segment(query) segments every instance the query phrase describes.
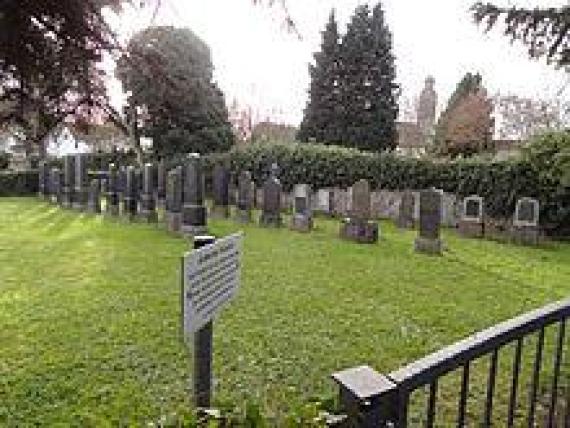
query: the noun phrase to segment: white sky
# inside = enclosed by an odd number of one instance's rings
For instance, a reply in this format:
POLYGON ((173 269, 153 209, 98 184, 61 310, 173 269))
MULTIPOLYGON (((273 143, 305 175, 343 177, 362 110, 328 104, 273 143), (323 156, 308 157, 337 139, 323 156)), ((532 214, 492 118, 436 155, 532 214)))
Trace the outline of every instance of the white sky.
MULTIPOLYGON (((300 122, 306 101, 309 81, 307 65, 320 44, 321 34, 331 9, 335 7, 342 34, 349 18, 357 5, 365 2, 357 0, 287 0, 289 11, 299 30, 302 40, 283 29, 283 15, 278 5, 268 8, 253 5, 253 0, 163 0, 154 25, 165 24, 190 28, 210 46, 215 68, 215 78, 226 95, 226 104, 230 104, 234 98, 241 104, 250 105, 275 120, 296 124, 300 122)), ((382 0, 389 27, 392 31, 397 70, 397 81, 402 85, 403 97, 410 99, 416 97, 428 73, 435 77, 440 104, 444 103, 461 77, 468 71, 479 71, 489 92, 513 93, 526 96, 546 98, 569 97, 570 89, 557 93, 569 82, 569 75, 544 63, 529 60, 524 47, 518 44, 513 45, 496 29, 486 34, 472 22, 468 9, 475 0, 382 0)), ((113 20, 122 37, 127 39, 135 32, 151 24, 153 10, 126 10, 120 22, 113 20)), ((495 0, 499 5, 553 6, 566 4, 569 0, 495 0)), ((120 86, 117 82, 110 82, 111 96, 117 105, 121 101, 120 86)))

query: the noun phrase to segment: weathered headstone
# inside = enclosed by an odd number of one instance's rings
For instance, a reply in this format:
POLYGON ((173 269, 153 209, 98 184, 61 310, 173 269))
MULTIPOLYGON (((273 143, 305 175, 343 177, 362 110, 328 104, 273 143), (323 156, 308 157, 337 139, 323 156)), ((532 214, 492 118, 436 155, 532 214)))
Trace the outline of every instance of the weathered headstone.
POLYGON ((282 225, 281 208, 281 190, 282 190, 280 181, 277 177, 278 171, 278 166, 273 163, 271 170, 271 174, 265 182, 263 186, 263 201, 262 212, 260 218, 260 225, 268 227, 279 227, 282 225))
POLYGON ((461 212, 461 216, 458 225, 458 230, 461 235, 468 237, 484 237, 484 201, 482 197, 476 195, 472 195, 463 199, 463 206, 461 212))
POLYGON ((213 202, 212 213, 215 217, 222 218, 228 218, 230 213, 229 206, 229 194, 230 174, 227 168, 219 164, 214 167, 213 174, 213 202))
POLYGON ((165 217, 167 230, 174 232, 180 231, 182 219, 182 197, 183 175, 183 168, 179 166, 168 172, 167 177, 165 217))
POLYGON ((64 172, 63 195, 63 206, 66 208, 71 208, 73 204, 74 197, 75 165, 75 159, 72 155, 68 155, 64 157, 64 172))
POLYGON ((416 209, 416 198, 415 194, 411 191, 407 190, 402 193, 401 199, 398 213, 397 224, 398 228, 413 229, 415 226, 414 214, 416 209))
POLYGON ((48 165, 46 161, 40 161, 38 165, 38 196, 41 198, 49 199, 50 189, 50 179, 48 165))
POLYGON ((120 209, 120 203, 118 190, 119 182, 118 169, 114 164, 110 164, 109 166, 107 182, 106 203, 106 212, 107 214, 115 216, 119 215, 120 209))
POLYGON ((441 193, 434 189, 431 189, 420 192, 420 205, 419 234, 415 241, 415 251, 433 254, 441 254, 443 248, 443 244, 440 238, 440 232, 442 212, 442 197, 441 193))
POLYGON ((126 170, 126 177, 123 194, 123 215, 127 217, 129 220, 133 220, 136 216, 137 212, 137 198, 136 196, 138 187, 136 177, 137 177, 136 170, 134 166, 128 166, 126 170))
POLYGON ((154 174, 154 169, 152 164, 148 163, 143 166, 142 188, 140 204, 140 218, 147 222, 157 222, 158 218, 155 203, 153 178, 154 174))
POLYGON ((101 213, 101 189, 100 180, 96 178, 93 178, 90 183, 88 196, 87 209, 88 212, 97 214, 101 213))
POLYGON ((73 208, 80 210, 85 210, 87 206, 88 188, 87 181, 88 183, 87 168, 87 159, 86 155, 81 154, 77 154, 75 157, 75 178, 74 182, 75 188, 75 194, 73 200, 73 208))
POLYGON ((317 209, 324 214, 329 216, 333 216, 334 210, 334 190, 327 188, 322 188, 317 191, 316 200, 317 205, 317 209))
POLYGON ((341 225, 340 234, 341 238, 361 243, 373 243, 378 241, 379 231, 378 224, 370 219, 370 191, 369 184, 367 180, 362 179, 355 183, 350 190, 351 200, 349 217, 344 218, 341 225))
POLYGON ((248 171, 244 171, 240 173, 238 180, 238 192, 236 216, 237 220, 244 223, 249 223, 252 219, 252 210, 254 205, 255 189, 255 185, 251 178, 251 173, 248 171))
POLYGON ((55 204, 61 205, 62 201, 62 171, 58 168, 52 168, 50 172, 51 197, 52 202, 57 203, 55 204))
POLYGON ((307 184, 296 184, 293 190, 293 213, 291 221, 291 228, 298 231, 307 232, 313 229, 313 221, 311 197, 311 187, 307 184))
POLYGON ((157 170, 156 197, 157 208, 161 208, 165 206, 166 190, 167 170, 166 165, 164 160, 162 160, 158 163, 157 170))
POLYGON ((124 203, 124 199, 126 192, 126 166, 119 166, 117 174, 117 190, 118 200, 120 208, 121 213, 123 213, 124 203))
POLYGON ((515 211, 511 235, 513 240, 517 243, 525 245, 538 245, 540 241, 540 228, 539 224, 540 206, 539 201, 533 198, 523 197, 517 201, 515 211))
POLYGON ((181 230, 184 234, 191 235, 195 235, 206 232, 207 218, 206 208, 204 204, 204 181, 200 156, 196 153, 188 155, 184 169, 183 188, 183 196, 182 219, 181 230))

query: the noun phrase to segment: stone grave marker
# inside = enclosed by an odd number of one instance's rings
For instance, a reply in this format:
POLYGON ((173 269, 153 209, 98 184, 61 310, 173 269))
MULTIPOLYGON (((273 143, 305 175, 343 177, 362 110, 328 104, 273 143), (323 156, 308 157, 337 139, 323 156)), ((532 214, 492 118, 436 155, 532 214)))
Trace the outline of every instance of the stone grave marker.
POLYGON ((214 168, 213 173, 213 199, 212 214, 218 218, 228 218, 230 213, 229 204, 229 196, 230 174, 227 168, 221 164, 217 164, 214 168))
POLYGON ((238 192, 236 216, 237 220, 243 223, 249 223, 252 219, 252 210, 254 205, 255 191, 255 185, 251 178, 251 173, 248 171, 242 171, 238 178, 238 192))
POLYGON ((97 214, 101 213, 101 187, 99 179, 93 178, 90 183, 88 196, 87 209, 88 212, 97 214))
POLYGON ((420 205, 419 234, 415 241, 415 251, 431 254, 442 254, 443 246, 440 236, 440 231, 442 215, 442 193, 434 189, 420 191, 420 205))
POLYGON ((87 163, 87 156, 83 154, 76 154, 75 157, 75 178, 74 182, 75 188, 75 192, 73 200, 73 208, 79 210, 84 210, 87 208, 88 188, 87 163))
POLYGON ((151 223, 157 222, 158 217, 155 204, 154 171, 154 166, 150 163, 146 163, 143 168, 142 187, 140 202, 140 210, 139 217, 144 221, 151 223))
POLYGON ((74 191, 75 187, 74 183, 75 179, 75 159, 72 155, 68 155, 64 157, 64 172, 63 195, 63 206, 66 208, 71 208, 73 204, 74 196, 74 191))
POLYGON ((157 208, 163 208, 165 204, 166 194, 166 190, 167 170, 166 165, 164 160, 160 160, 157 167, 157 172, 156 195, 156 202, 157 208))
POLYGON ((200 155, 196 153, 192 153, 188 157, 185 164, 183 182, 183 197, 182 218, 181 231, 187 235, 194 235, 206 232, 207 222, 207 217, 206 208, 204 204, 204 180, 200 155))
POLYGON ((374 243, 378 241, 379 233, 378 223, 370 220, 370 211, 371 201, 369 184, 367 180, 361 179, 354 184, 348 193, 351 198, 349 216, 343 219, 341 224, 340 233, 341 238, 361 243, 374 243))
POLYGON ((511 235, 514 242, 525 245, 538 245, 540 242, 540 228, 539 224, 540 206, 539 202, 536 198, 523 197, 518 200, 516 204, 511 235))
POLYGON ((52 201, 53 202, 59 205, 63 204, 62 203, 62 171, 58 168, 52 168, 50 174, 51 191, 52 201))
POLYGON ((182 167, 179 166, 168 172, 167 176, 166 193, 166 207, 165 214, 167 230, 171 232, 179 232, 181 227, 182 209, 182 180, 183 174, 182 167))
POLYGON ((119 185, 118 180, 119 182, 118 170, 115 164, 110 164, 109 166, 107 182, 107 191, 105 195, 106 199, 106 214, 110 215, 115 216, 119 215, 120 209, 120 202, 118 190, 119 185))
POLYGON ((458 225, 458 230, 460 234, 466 237, 475 237, 479 238, 484 236, 484 199, 477 195, 472 195, 463 199, 461 215, 458 225))
POLYGON ((398 212, 397 225, 399 228, 408 229, 413 229, 415 225, 414 215, 416 210, 416 196, 412 191, 406 190, 402 194, 398 212))
POLYGON ((126 170, 125 184, 123 191, 123 215, 130 220, 136 219, 137 211, 137 177, 136 170, 134 166, 128 166, 126 170))
POLYGON ((291 228, 298 231, 307 232, 313 229, 313 221, 311 197, 311 187, 307 184, 296 184, 293 190, 293 214, 291 220, 291 228))
POLYGON ((46 161, 40 161, 38 165, 38 196, 41 198, 49 199, 50 188, 49 181, 49 172, 48 165, 46 161))
POLYGON ((271 174, 265 182, 263 186, 263 198, 262 213, 259 220, 261 226, 270 227, 281 227, 282 223, 281 210, 281 193, 282 189, 280 181, 277 176, 278 172, 278 166, 273 163, 271 170, 271 174))

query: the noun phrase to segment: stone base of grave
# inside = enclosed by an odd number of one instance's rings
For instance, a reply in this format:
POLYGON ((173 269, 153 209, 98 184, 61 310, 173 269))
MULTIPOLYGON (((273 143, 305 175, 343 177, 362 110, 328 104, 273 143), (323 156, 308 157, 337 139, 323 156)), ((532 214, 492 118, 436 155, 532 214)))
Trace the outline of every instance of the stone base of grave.
POLYGON ((304 232, 310 232, 313 228, 313 221, 312 217, 310 217, 303 215, 299 215, 297 214, 292 216, 290 227, 293 230, 304 232))
POLYGON ((416 252, 438 255, 442 254, 443 250, 443 243, 441 239, 431 239, 420 237, 418 236, 415 240, 414 244, 414 248, 416 252))
POLYGON ((244 210, 237 208, 235 214, 235 220, 241 223, 251 223, 252 221, 252 214, 251 210, 244 210))
POLYGON ((137 213, 138 204, 136 199, 128 197, 123 198, 123 208, 122 215, 126 218, 131 221, 136 219, 137 213))
POLYGON ((141 204, 139 214, 139 218, 143 221, 149 223, 156 223, 158 220, 158 214, 155 208, 154 198, 152 194, 143 194, 141 197, 141 204))
POLYGON ((414 229, 415 227, 415 223, 414 219, 406 218, 397 218, 396 220, 396 224, 398 228, 403 229, 414 229))
POLYGON ((86 209, 88 200, 88 194, 86 190, 80 189, 76 189, 73 200, 72 204, 72 208, 76 210, 82 211, 86 209))
POLYGON ((219 205, 213 205, 212 207, 211 214, 213 218, 229 218, 230 216, 230 210, 229 206, 219 205))
POLYGON ((178 233, 181 229, 182 215, 178 212, 165 212, 165 221, 166 227, 169 232, 178 233))
POLYGON ((540 241, 540 231, 538 227, 534 226, 514 226, 513 224, 511 231, 511 239, 514 243, 522 245, 528 245, 535 246, 539 245, 540 241))
POLYGON ((379 233, 378 223, 371 221, 357 221, 345 218, 341 224, 340 233, 340 238, 360 243, 374 243, 378 241, 379 233))
POLYGON ((65 208, 71 208, 73 203, 73 194, 70 188, 66 188, 64 187, 62 194, 62 206, 65 208))
POLYGON ((458 224, 458 231, 460 235, 464 237, 477 238, 482 238, 484 235, 484 224, 481 222, 460 220, 458 224))
POLYGON ((280 213, 262 213, 260 217, 259 222, 260 226, 265 227, 281 227, 283 223, 282 218, 280 213))

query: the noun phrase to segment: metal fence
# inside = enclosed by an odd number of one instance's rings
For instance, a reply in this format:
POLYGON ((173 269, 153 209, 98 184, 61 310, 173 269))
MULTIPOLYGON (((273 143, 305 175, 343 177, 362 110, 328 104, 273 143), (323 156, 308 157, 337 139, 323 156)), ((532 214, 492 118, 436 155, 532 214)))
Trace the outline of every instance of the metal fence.
POLYGON ((405 427, 419 425, 410 419, 410 395, 424 388, 426 397, 422 425, 429 427, 438 426, 474 426, 473 421, 467 421, 466 411, 470 385, 474 376, 470 376, 470 367, 483 357, 488 358, 484 401, 479 405, 480 419, 476 426, 545 426, 549 427, 570 426, 570 388, 567 371, 560 371, 566 347, 565 332, 566 320, 570 313, 570 298, 527 313, 482 331, 386 375, 380 374, 366 366, 352 368, 333 374, 333 379, 339 384, 341 406, 346 415, 341 425, 355 427, 405 427), (449 420, 449 411, 445 420, 436 422, 438 398, 438 380, 452 372, 461 378, 456 392, 457 402, 454 409, 453 420, 449 420), (494 402, 497 398, 496 383, 499 367, 499 359, 508 359, 509 371, 502 376, 508 376, 508 389, 500 400, 507 405, 506 414, 499 421, 493 416, 494 402), (523 391, 520 382, 523 355, 530 355, 528 391, 523 391), (539 391, 543 362, 552 357, 552 365, 542 380, 543 388, 539 391), (545 332, 548 327, 553 334, 552 346, 545 348, 545 332), (537 418, 537 404, 540 400, 541 418, 537 418))

